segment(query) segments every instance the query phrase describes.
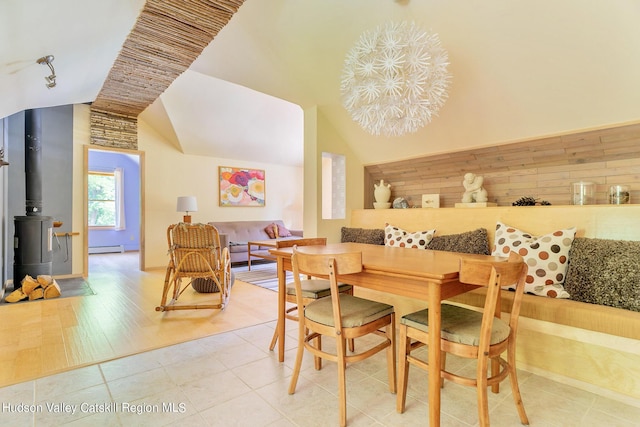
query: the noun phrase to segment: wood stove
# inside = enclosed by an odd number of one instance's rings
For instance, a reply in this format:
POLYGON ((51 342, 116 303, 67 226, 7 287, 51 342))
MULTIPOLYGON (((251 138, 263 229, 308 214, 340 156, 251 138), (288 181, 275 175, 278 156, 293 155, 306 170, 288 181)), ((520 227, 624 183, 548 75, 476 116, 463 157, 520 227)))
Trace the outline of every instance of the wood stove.
POLYGON ((15 232, 14 237, 14 289, 20 288, 20 281, 27 275, 34 277, 52 274, 53 236, 53 217, 42 216, 42 184, 43 176, 41 144, 42 127, 41 122, 41 110, 25 110, 25 163, 26 193, 26 215, 14 217, 15 232))

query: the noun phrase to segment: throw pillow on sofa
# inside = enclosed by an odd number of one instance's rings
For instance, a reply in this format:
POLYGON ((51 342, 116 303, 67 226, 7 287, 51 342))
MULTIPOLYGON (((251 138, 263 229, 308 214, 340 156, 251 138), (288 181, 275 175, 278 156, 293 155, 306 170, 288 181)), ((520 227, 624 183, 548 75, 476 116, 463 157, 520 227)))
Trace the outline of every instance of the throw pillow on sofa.
POLYGON ((475 230, 462 233, 438 236, 434 236, 426 249, 473 254, 477 254, 490 255, 488 232, 485 228, 479 228, 475 230))
POLYGON ((272 240, 279 237, 291 237, 292 233, 283 225, 272 223, 267 226, 264 230, 272 240))
POLYGON ((535 236, 505 224, 498 221, 494 241, 493 256, 507 256, 512 251, 521 255, 528 267, 528 271, 525 282, 525 292, 536 295, 557 298, 569 298, 570 296, 563 286, 566 276, 569 258, 569 254, 575 235, 576 227, 559 230, 540 236, 535 236))
POLYGON ((572 299, 578 301, 621 308, 634 311, 640 311, 640 246, 640 241, 628 241, 586 238, 576 238, 572 245, 569 266, 565 283, 565 288, 570 294, 572 299))
POLYGON ((435 229, 423 231, 411 232, 406 231, 398 227, 393 226, 387 223, 385 226, 385 245, 395 247, 415 248, 420 249, 426 249, 433 237, 436 231, 435 229))
POLYGON ((344 243, 348 242, 372 244, 380 245, 384 245, 385 233, 383 229, 369 229, 357 228, 341 227, 341 242, 344 243))

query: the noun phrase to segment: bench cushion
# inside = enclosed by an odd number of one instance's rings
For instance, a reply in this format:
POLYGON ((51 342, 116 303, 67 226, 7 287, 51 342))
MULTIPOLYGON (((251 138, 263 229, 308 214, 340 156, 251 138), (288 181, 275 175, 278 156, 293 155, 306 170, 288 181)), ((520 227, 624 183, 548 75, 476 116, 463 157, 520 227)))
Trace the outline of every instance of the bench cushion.
POLYGON ((369 229, 357 228, 341 227, 341 242, 344 243, 348 242, 384 245, 385 234, 383 229, 369 229))
POLYGON ((435 235, 429 244, 427 249, 434 250, 445 251, 474 254, 490 255, 488 232, 485 228, 479 228, 475 230, 457 234, 442 235, 442 236, 435 235))
POLYGON ((576 238, 571 249, 569 266, 565 283, 565 288, 570 294, 572 300, 626 309, 640 312, 640 242, 589 238, 576 238))

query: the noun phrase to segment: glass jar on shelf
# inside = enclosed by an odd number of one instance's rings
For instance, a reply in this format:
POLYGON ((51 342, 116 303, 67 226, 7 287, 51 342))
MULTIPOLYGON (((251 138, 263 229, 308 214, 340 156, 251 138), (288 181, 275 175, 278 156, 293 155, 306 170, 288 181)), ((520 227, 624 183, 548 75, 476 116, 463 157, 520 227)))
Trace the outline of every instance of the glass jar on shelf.
POLYGON ((630 191, 629 186, 625 185, 612 185, 609 190, 609 204, 630 204, 630 191))
POLYGON ((595 184, 592 182, 585 182, 581 181, 572 183, 572 205, 587 205, 595 203, 595 184))

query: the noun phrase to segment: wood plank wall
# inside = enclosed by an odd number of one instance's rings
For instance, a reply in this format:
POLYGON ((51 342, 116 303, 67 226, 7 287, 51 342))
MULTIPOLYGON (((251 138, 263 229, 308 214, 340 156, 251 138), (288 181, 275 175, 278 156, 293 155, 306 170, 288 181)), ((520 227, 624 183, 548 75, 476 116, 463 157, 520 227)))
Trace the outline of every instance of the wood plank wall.
POLYGON ((464 173, 471 172, 484 177, 484 187, 488 192, 490 202, 494 202, 501 206, 508 206, 521 197, 528 196, 547 201, 554 205, 571 205, 571 183, 579 181, 590 181, 596 184, 596 204, 608 204, 608 190, 611 185, 620 184, 629 185, 631 190, 631 203, 640 203, 640 123, 490 147, 374 165, 365 166, 365 208, 372 208, 374 184, 382 179, 391 185, 391 201, 398 197, 407 199, 411 207, 421 207, 422 194, 440 194, 440 207, 453 207, 460 201, 464 190, 462 183, 464 173))

